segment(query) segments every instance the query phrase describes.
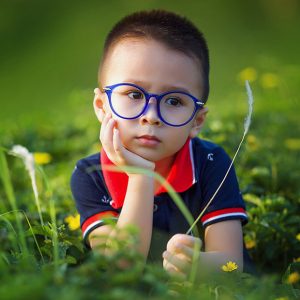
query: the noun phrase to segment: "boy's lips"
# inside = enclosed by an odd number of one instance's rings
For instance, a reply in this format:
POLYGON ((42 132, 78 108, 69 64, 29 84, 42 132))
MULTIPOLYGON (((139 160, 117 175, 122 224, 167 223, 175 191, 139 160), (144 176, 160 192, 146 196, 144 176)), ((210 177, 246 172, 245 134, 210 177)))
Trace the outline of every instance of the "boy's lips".
POLYGON ((144 135, 140 136, 136 137, 136 138, 139 142, 140 143, 143 145, 148 146, 153 146, 158 145, 161 141, 160 139, 155 136, 151 135, 144 135))

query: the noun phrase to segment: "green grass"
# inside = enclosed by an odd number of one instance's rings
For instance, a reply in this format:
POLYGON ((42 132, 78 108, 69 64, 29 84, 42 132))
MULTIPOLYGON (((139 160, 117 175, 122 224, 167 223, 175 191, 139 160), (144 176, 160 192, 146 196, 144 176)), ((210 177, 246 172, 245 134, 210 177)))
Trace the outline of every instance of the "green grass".
POLYGON ((4 42, 0 50, 1 105, 0 138, 0 299, 23 299, 33 295, 37 298, 92 299, 99 297, 106 299, 140 298, 167 299, 177 294, 181 298, 222 299, 273 299, 284 297, 295 300, 299 295, 299 280, 293 285, 287 282, 290 273, 299 272, 300 243, 299 238, 300 209, 299 205, 300 193, 300 129, 298 124, 300 67, 298 54, 300 46, 294 38, 299 27, 298 6, 293 10, 293 0, 281 7, 279 1, 268 6, 268 1, 253 1, 251 5, 244 2, 231 0, 223 4, 216 1, 198 1, 185 6, 180 1, 115 1, 105 2, 92 1, 84 5, 79 1, 57 3, 29 1, 2 2, 0 32, 4 42), (249 133, 235 163, 241 189, 245 199, 250 220, 244 228, 245 240, 260 276, 256 278, 232 272, 193 285, 176 281, 168 276, 159 265, 149 265, 143 270, 142 261, 132 252, 122 249, 111 258, 92 255, 84 249, 79 229, 73 230, 68 217, 77 215, 69 186, 69 180, 76 161, 84 156, 99 151, 99 126, 92 110, 92 92, 96 82, 97 67, 104 35, 120 16, 135 9, 163 7, 186 14, 205 31, 211 50, 212 69, 208 119, 201 136, 222 145, 232 157, 242 135, 244 118, 247 112, 247 99, 240 72, 249 66, 254 69, 255 77, 251 84, 255 101, 253 119, 249 133), (8 154, 6 150, 16 144, 24 145, 32 152, 47 152, 53 157, 51 162, 37 168, 37 180, 43 225, 34 198, 29 177, 21 160, 8 154), (123 272, 117 262, 123 258, 132 262, 133 267, 123 272), (270 72, 276 81, 273 87, 268 87, 266 77, 270 72))
MULTIPOLYGON (((73 111, 74 120, 63 120, 59 126, 53 126, 60 117, 40 127, 28 123, 23 130, 12 127, 2 135, 6 148, 10 148, 14 144, 21 143, 33 152, 46 151, 52 156, 52 162, 37 169, 37 181, 40 194, 41 209, 45 225, 41 225, 40 219, 31 189, 30 179, 20 159, 2 153, 1 158, 2 189, 0 191, 2 216, 1 227, 2 284, 11 287, 4 294, 8 298, 26 294, 25 286, 32 285, 36 294, 51 299, 55 297, 65 297, 69 294, 75 299, 79 299, 85 293, 89 299, 101 292, 106 298, 118 299, 125 295, 139 298, 151 296, 161 299, 171 297, 172 293, 178 293, 183 297, 197 297, 201 294, 204 299, 216 299, 218 294, 225 298, 241 295, 242 299, 262 299, 268 295, 276 297, 287 296, 296 298, 298 283, 294 287, 286 282, 288 275, 295 271, 299 272, 299 263, 292 262, 299 257, 300 244, 298 235, 299 213, 299 141, 295 127, 291 135, 290 125, 293 121, 293 116, 288 123, 273 122, 273 118, 280 120, 280 112, 269 113, 261 108, 258 112, 254 111, 252 126, 235 164, 250 219, 249 223, 244 229, 246 244, 251 245, 249 251, 261 277, 258 279, 248 276, 229 273, 195 285, 177 282, 167 276, 160 266, 150 265, 141 273, 141 261, 133 254, 121 249, 115 258, 91 256, 83 247, 79 230, 71 230, 65 218, 76 213, 69 187, 69 178, 76 160, 81 157, 99 150, 97 123, 91 119, 82 119, 83 114, 89 115, 90 107, 84 103, 85 91, 80 94, 72 95, 74 103, 78 103, 73 111), (131 260, 135 267, 125 272, 120 270, 117 261, 122 257, 131 260), (6 275, 13 273, 20 287, 19 294, 14 288, 14 283, 7 283, 6 275), (294 142, 290 144, 284 142, 292 137, 294 142), (26 249, 22 244, 25 237, 26 249)), ((232 156, 242 135, 244 113, 233 111, 230 117, 210 117, 202 133, 202 137, 219 142, 232 156)), ((241 107, 246 108, 246 95, 243 87, 237 85, 236 89, 241 95, 241 107)), ((261 99, 256 97, 256 104, 261 99)))

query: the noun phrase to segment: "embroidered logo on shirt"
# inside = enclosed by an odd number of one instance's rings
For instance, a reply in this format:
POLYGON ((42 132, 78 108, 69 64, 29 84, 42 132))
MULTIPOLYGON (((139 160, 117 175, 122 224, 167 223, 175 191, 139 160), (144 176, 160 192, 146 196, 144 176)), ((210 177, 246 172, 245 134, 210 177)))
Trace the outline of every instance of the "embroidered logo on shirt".
POLYGON ((207 159, 211 161, 214 161, 213 154, 214 153, 210 153, 207 155, 207 159))
POLYGON ((105 195, 104 195, 101 200, 102 203, 108 204, 110 202, 110 198, 105 195))

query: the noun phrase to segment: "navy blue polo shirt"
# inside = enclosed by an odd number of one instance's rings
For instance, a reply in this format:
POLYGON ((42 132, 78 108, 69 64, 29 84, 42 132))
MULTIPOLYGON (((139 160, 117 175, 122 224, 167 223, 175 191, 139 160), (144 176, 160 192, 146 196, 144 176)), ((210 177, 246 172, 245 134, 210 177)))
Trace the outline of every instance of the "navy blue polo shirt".
MULTIPOLYGON (((122 207, 126 191, 128 178, 125 173, 113 172, 103 168, 103 164, 112 165, 103 150, 101 152, 79 160, 71 177, 71 188, 80 217, 80 222, 84 240, 87 242, 89 233, 104 223, 102 219, 107 218, 117 219, 122 207)), ((188 140, 184 146, 177 154, 167 180, 179 194, 195 220, 216 191, 224 177, 231 162, 230 158, 222 148, 214 143, 197 138, 188 140)), ((232 167, 226 179, 214 199, 205 211, 200 222, 202 229, 211 224, 222 221, 236 219, 240 219, 244 225, 247 221, 247 215, 245 211, 245 205, 240 192, 234 168, 232 167)), ((153 221, 153 229, 166 233, 170 236, 177 233, 184 233, 189 229, 189 225, 182 214, 165 189, 161 187, 154 196, 153 221)))

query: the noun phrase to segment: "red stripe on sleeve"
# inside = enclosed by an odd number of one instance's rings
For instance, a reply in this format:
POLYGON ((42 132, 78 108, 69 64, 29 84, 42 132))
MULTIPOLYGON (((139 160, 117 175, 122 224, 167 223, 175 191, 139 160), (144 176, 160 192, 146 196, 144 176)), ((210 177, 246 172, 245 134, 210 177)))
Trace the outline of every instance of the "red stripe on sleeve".
POLYGON ((111 211, 104 211, 106 212, 101 212, 94 215, 90 217, 82 224, 81 228, 83 233, 85 232, 88 227, 89 226, 95 222, 96 222, 102 219, 109 217, 117 217, 119 214, 117 212, 111 211))
POLYGON ((209 213, 205 214, 201 219, 201 221, 202 223, 211 218, 227 214, 236 213, 241 213, 246 214, 245 210, 242 208, 226 208, 228 209, 223 209, 219 210, 209 213))

